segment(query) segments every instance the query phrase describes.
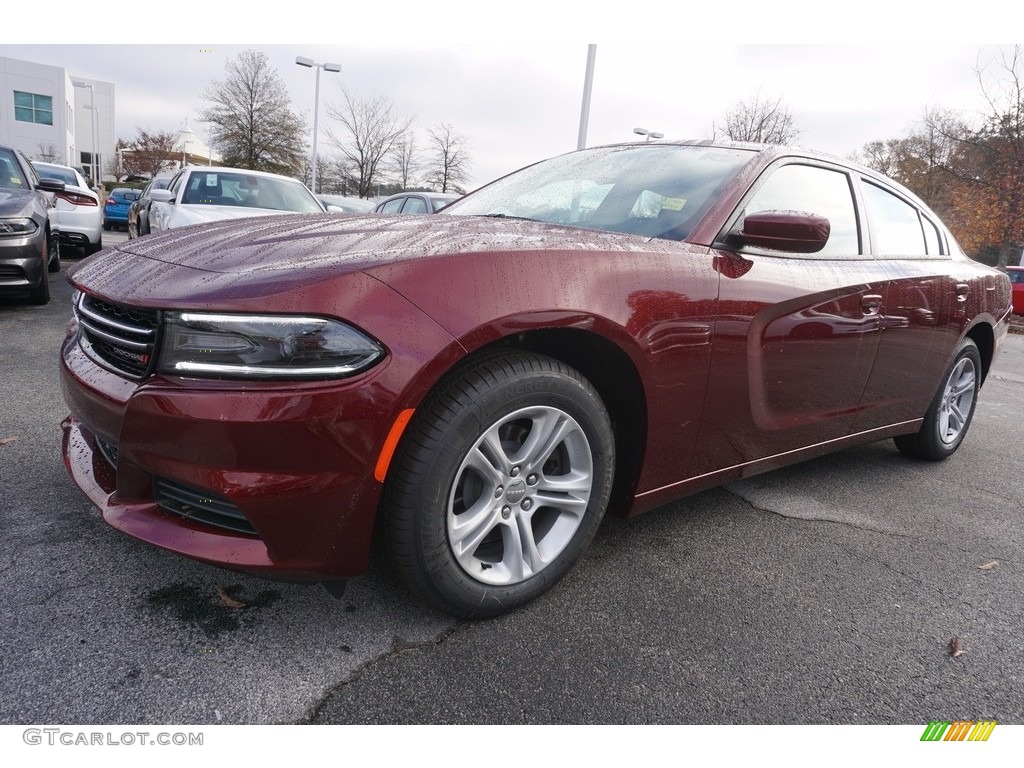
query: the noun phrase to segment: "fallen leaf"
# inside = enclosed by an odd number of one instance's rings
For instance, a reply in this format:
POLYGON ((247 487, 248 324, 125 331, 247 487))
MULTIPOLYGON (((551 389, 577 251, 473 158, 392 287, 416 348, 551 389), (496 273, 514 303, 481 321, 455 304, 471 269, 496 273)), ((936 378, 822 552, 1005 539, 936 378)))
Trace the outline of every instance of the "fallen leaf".
POLYGON ((12 436, 0 439, 0 445, 6 445, 15 441, 19 438, 17 435, 12 436))
POLYGON ((998 567, 1000 561, 994 560, 987 563, 978 566, 979 569, 984 570, 992 570, 998 567))
POLYGON ((955 658, 964 654, 965 652, 962 648, 958 636, 952 636, 948 643, 952 657, 955 658))
POLYGON ((226 591, 224 587, 218 587, 218 594, 222 603, 229 608, 238 609, 246 608, 247 604, 233 599, 226 591))

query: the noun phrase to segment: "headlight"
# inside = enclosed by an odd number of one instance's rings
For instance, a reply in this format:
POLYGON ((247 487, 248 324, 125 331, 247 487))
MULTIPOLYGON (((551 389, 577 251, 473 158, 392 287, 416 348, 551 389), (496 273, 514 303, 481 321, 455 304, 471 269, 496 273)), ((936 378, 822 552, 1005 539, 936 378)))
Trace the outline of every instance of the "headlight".
POLYGON ((163 340, 159 358, 159 369, 164 372, 185 375, 218 377, 292 379, 328 378, 348 376, 370 367, 384 356, 384 348, 361 332, 339 321, 324 318, 296 316, 210 314, 191 312, 166 312, 163 340))
POLYGON ((32 235, 38 230, 38 226, 34 220, 30 218, 16 218, 12 219, 0 219, 0 236, 7 236, 22 237, 32 235))

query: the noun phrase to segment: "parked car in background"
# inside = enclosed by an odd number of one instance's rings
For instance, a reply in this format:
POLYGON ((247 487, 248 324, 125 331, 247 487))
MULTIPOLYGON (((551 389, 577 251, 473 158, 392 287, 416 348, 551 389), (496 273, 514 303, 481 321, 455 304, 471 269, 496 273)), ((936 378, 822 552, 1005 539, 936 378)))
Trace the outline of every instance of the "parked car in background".
POLYGON ((59 233, 60 243, 82 248, 86 256, 102 249, 102 221, 103 217, 98 194, 91 190, 83 176, 74 168, 56 164, 35 161, 31 164, 41 178, 50 178, 63 182, 65 186, 64 192, 47 193, 55 205, 49 216, 59 233))
POLYGON ((128 227, 129 240, 143 236, 150 233, 149 213, 152 202, 151 191, 165 189, 169 186, 172 177, 158 177, 151 180, 143 190, 138 200, 134 201, 129 208, 128 227))
POLYGON ((17 149, 0 143, 0 297, 26 298, 32 304, 47 304, 50 298, 48 272, 60 271, 58 232, 50 219, 52 204, 46 193, 62 193, 65 186, 63 182, 48 178, 40 178, 27 158, 17 149))
POLYGON ((631 516, 691 493, 855 445, 890 438, 909 457, 938 461, 953 455, 968 433, 980 391, 1008 331, 1012 295, 1007 275, 969 260, 939 218, 909 190, 864 166, 797 148, 695 141, 616 145, 569 153, 509 174, 430 216, 284 216, 193 230, 188 236, 135 239, 69 269, 75 317, 62 348, 62 384, 71 415, 64 423, 64 459, 71 475, 112 526, 141 540, 209 563, 277 578, 331 584, 365 571, 375 529, 386 538, 394 569, 409 590, 434 608, 467 618, 499 614, 535 598, 556 583, 583 554, 606 512, 631 516))
POLYGON ((375 211, 383 213, 421 214, 434 213, 446 205, 458 199, 459 195, 428 192, 403 192, 386 198, 377 204, 375 211))
POLYGON ((372 201, 356 197, 335 195, 326 195, 322 194, 317 197, 327 208, 330 212, 359 213, 368 213, 373 211, 375 205, 372 201))
POLYGON ((119 187, 111 190, 104 204, 103 223, 103 229, 110 230, 116 226, 128 228, 129 212, 132 203, 139 199, 140 192, 134 189, 119 187))
POLYGON ((1012 285, 1012 292, 1013 310, 1014 314, 1024 315, 1024 267, 1007 267, 1007 272, 1012 285))
POLYGON ((173 177, 166 190, 151 190, 150 225, 152 232, 168 230, 193 224, 230 219, 293 213, 323 213, 327 209, 301 182, 279 175, 243 169, 204 167, 187 167, 173 177))

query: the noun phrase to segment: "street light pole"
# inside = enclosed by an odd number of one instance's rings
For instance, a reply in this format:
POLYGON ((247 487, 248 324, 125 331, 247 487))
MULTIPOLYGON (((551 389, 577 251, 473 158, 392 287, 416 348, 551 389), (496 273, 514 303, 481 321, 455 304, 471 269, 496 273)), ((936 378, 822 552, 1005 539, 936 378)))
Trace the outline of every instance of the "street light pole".
MULTIPOLYGON (((94 118, 96 112, 94 102, 94 85, 81 80, 77 80, 72 82, 74 87, 83 88, 87 88, 90 92, 90 104, 88 108, 90 111, 90 123, 91 145, 92 149, 91 154, 91 169, 92 181, 94 186, 98 186, 97 169, 96 146, 96 129, 94 129, 94 118)), ((96 121, 98 124, 98 117, 96 121)))
POLYGON ((307 57, 297 56, 296 64, 304 67, 316 69, 313 131, 312 142, 311 175, 311 190, 315 195, 317 191, 317 159, 318 125, 319 92, 320 82, 320 71, 341 72, 341 65, 330 63, 318 63, 307 57))
POLYGON ((577 150, 585 149, 589 121, 589 117, 594 69, 596 56, 596 45, 591 43, 588 47, 588 51, 582 104, 577 146, 577 150))

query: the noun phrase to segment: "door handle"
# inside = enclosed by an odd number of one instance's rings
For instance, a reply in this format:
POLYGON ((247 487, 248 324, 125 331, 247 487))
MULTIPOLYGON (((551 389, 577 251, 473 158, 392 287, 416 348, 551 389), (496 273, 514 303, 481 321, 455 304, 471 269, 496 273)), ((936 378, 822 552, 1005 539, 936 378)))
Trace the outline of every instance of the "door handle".
POLYGON ((861 307, 865 314, 870 315, 878 314, 879 311, 882 304, 882 296, 875 294, 867 294, 861 297, 861 307))
POLYGON ((955 292, 958 302, 965 302, 967 298, 969 291, 969 285, 962 283, 956 285, 955 292))

